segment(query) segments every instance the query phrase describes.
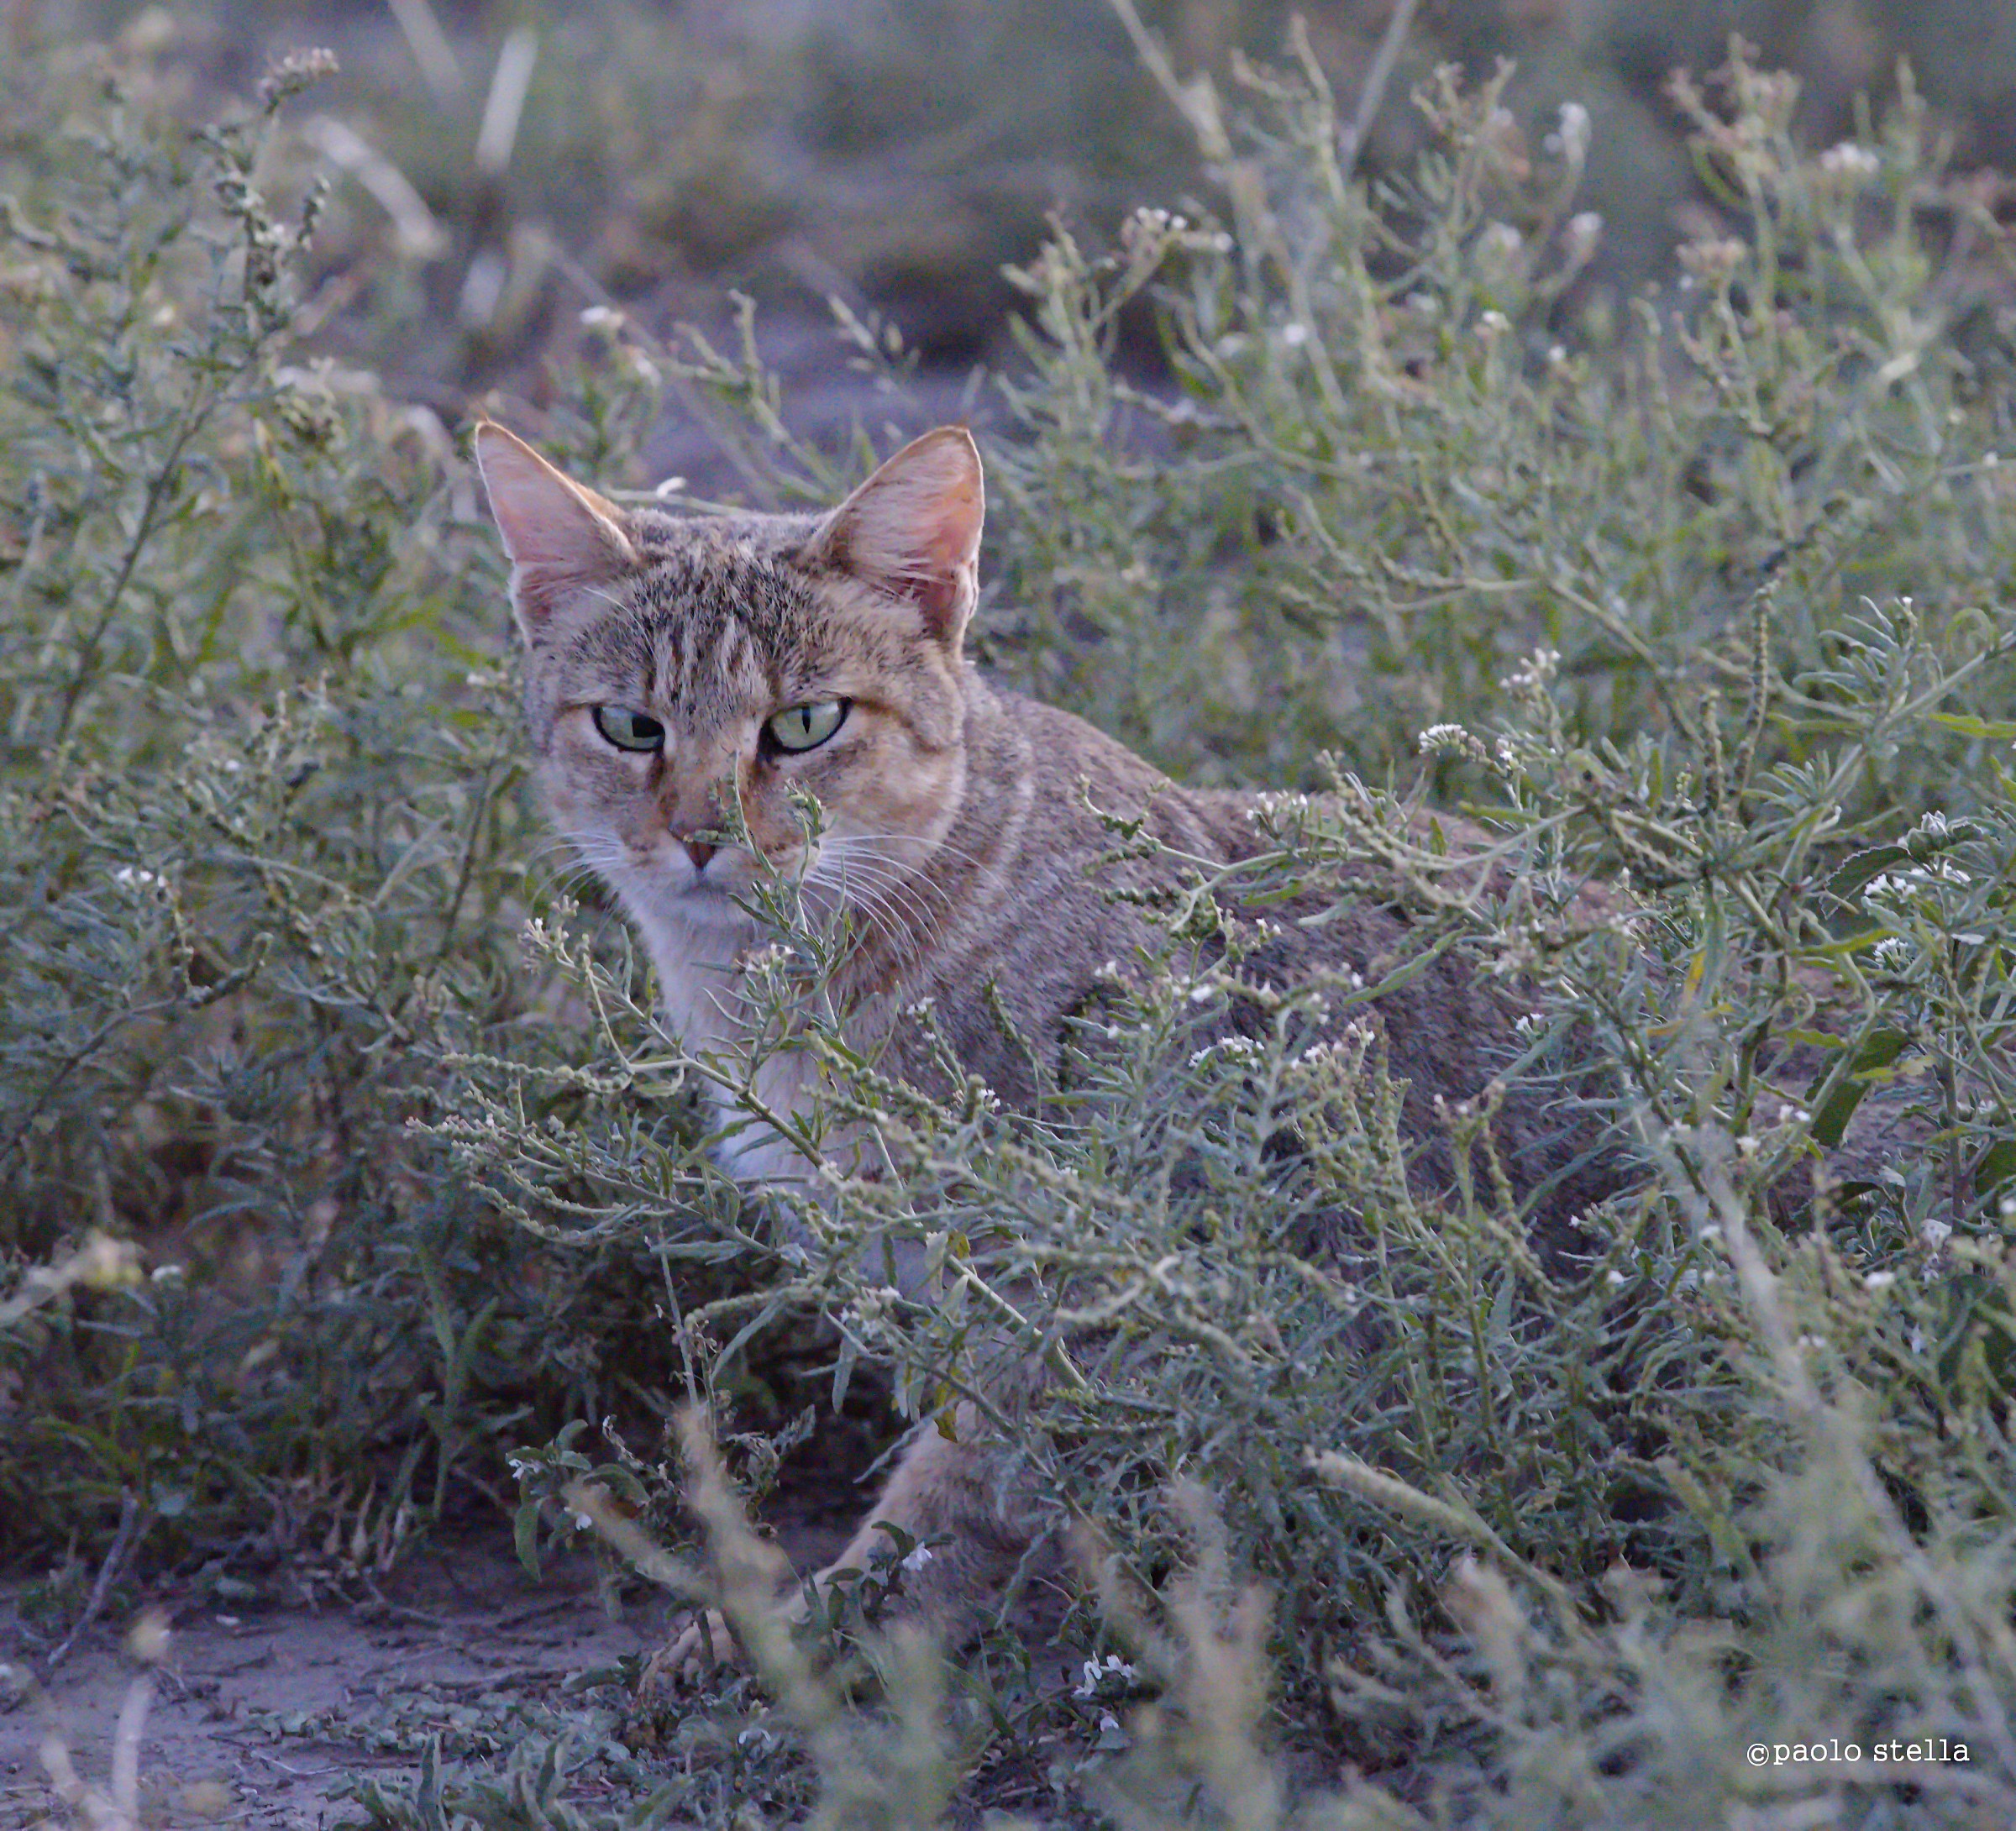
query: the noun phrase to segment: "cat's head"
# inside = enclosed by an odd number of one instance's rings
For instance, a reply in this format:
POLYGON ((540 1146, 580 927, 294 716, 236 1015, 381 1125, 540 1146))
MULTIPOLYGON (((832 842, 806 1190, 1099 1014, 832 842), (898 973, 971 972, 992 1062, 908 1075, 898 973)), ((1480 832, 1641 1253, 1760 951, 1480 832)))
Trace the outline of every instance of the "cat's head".
POLYGON ((906 909, 904 884, 945 838, 964 784, 963 632, 974 601, 984 491, 978 451, 963 428, 941 428, 899 452, 838 507, 822 517, 743 515, 687 517, 619 506, 564 475, 512 433, 486 422, 475 431, 476 459, 512 565, 512 595, 528 646, 527 708, 540 779, 552 817, 577 852, 658 934, 740 923, 737 900, 764 870, 781 873, 874 916, 906 909), (809 847, 794 785, 821 803, 824 832, 809 847))

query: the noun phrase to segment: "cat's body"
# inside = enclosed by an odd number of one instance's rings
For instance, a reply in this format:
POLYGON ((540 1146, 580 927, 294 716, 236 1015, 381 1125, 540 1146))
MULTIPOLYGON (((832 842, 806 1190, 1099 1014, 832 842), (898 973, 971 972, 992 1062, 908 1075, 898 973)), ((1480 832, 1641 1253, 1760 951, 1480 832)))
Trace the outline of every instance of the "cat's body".
MULTIPOLYGON (((501 429, 484 427, 476 449, 515 564, 514 596, 529 646, 527 708, 542 779, 556 823, 617 892, 655 962, 668 1020, 690 1050, 732 1056, 741 1043, 737 963, 759 931, 734 900, 764 870, 748 848, 696 837, 735 826, 774 869, 801 879, 809 900, 846 903, 860 936, 832 989, 849 1036, 899 1077, 928 1084, 937 1073, 904 1014, 924 999, 959 1060, 1013 1109, 1028 1110, 1071 1020, 1153 939, 1148 917, 1112 890, 1173 884, 1189 869, 1244 859, 1265 843, 1255 796, 1187 790, 1075 717, 989 685, 963 658, 960 639, 973 604, 982 498, 978 455, 963 429, 947 428, 907 448, 829 517, 681 520, 654 512, 626 512, 568 480, 501 429), (1094 868, 1114 843, 1097 811, 1144 819, 1163 853, 1094 868), (792 783, 817 796, 827 825, 811 850, 789 799, 792 783)), ((1446 1186, 1452 1167, 1436 1103, 1473 1099, 1521 1052, 1512 995, 1443 955, 1373 1007, 1425 1186, 1446 1186)), ((961 1626, 1012 1566, 1028 1538, 1022 1497, 1003 1493, 984 1455, 926 1430, 906 1455, 870 1516, 955 1541, 914 1585, 942 1626, 961 1626)), ((1544 1241, 1566 1242, 1575 1215, 1620 1178, 1535 1089, 1512 1086, 1494 1127, 1505 1162, 1544 1241)), ((1275 910, 1278 932, 1245 969, 1280 984, 1326 973, 1374 982, 1404 954, 1405 919, 1374 884, 1336 920, 1307 927, 1275 910)), ((802 1178, 805 1160, 775 1133, 745 1123, 723 1141, 724 1162, 752 1184, 802 1178)), ((759 1101, 781 1115, 802 1108, 804 1057, 785 1052, 758 1069, 759 1101)), ((872 1140, 853 1135, 827 1148, 872 1165, 872 1140)), ((838 1561, 858 1563, 876 1543, 866 1528, 838 1561)))
MULTIPOLYGON (((911 1011, 927 1004, 937 1033, 1011 1110, 1029 1111, 1053 1080, 1066 1024, 1101 995, 1102 977, 1157 946, 1159 932, 1139 905, 1112 898, 1116 886, 1145 889, 1184 869, 1239 863, 1270 844, 1253 795, 1185 790, 1079 718, 987 682, 970 669, 962 684, 962 748, 968 763, 952 821, 922 870, 884 886, 881 902, 831 986, 851 1037, 896 1078, 937 1092, 944 1077, 911 1011), (1147 819, 1146 832, 1164 849, 1160 869, 1137 860, 1088 868, 1116 843, 1104 816, 1147 819), (1005 1030, 990 987, 1014 1026, 1005 1030)), ((1376 1005, 1392 1073, 1408 1086, 1408 1113, 1432 1179, 1446 1164, 1432 1102, 1473 1098, 1522 1047, 1510 1026, 1520 1009, 1457 963, 1439 962, 1376 1005)), ((761 934, 755 923, 690 924, 643 920, 669 1022, 688 1047, 734 1050, 736 960, 761 934)), ((1294 905, 1273 910, 1277 936, 1247 961, 1249 977, 1291 985, 1320 972, 1376 982, 1405 957, 1404 923, 1376 898, 1317 931, 1294 928, 1294 905)), ((776 1183, 802 1173, 795 1152, 748 1120, 743 1104, 722 1098, 722 1158, 743 1181, 776 1183)), ((1524 1192, 1565 1164, 1558 1120, 1515 1094, 1499 1124, 1524 1192)), ((783 1052, 759 1062, 755 1084, 764 1107, 789 1113, 802 1105, 804 1057, 783 1052)), ((1542 1220, 1569 1215, 1593 1197, 1573 1179, 1541 1202, 1542 1220)))

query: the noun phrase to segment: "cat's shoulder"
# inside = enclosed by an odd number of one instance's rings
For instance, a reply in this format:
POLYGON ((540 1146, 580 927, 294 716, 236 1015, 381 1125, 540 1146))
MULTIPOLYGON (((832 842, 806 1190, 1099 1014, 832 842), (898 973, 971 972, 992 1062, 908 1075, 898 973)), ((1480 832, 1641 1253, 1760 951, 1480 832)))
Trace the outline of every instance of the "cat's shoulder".
POLYGON ((1079 832, 1087 844, 1105 844, 1104 816, 1125 822, 1145 818, 1158 837, 1185 850, 1223 857, 1221 841, 1230 826, 1205 806, 1210 799, 1177 782, 1129 747, 1084 719, 1044 701, 996 685, 981 688, 988 704, 981 724, 995 723, 1011 733, 1036 800, 1054 832, 1079 832))

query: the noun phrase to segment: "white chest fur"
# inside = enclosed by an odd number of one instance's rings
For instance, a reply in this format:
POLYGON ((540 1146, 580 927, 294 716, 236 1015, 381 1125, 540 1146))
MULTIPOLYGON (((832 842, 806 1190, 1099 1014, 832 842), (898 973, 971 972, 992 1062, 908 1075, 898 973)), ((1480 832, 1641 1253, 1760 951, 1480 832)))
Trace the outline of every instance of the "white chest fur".
POLYGON ((816 1157, 831 1155, 831 1141, 812 1138, 814 1060, 805 1050, 759 1034, 760 1016, 745 994, 741 960, 762 939, 753 921, 714 920, 696 922, 630 903, 656 968, 665 1020, 685 1052, 702 1065, 709 1078, 704 1097, 716 1135, 711 1151, 721 1167, 744 1188, 806 1189, 816 1157))

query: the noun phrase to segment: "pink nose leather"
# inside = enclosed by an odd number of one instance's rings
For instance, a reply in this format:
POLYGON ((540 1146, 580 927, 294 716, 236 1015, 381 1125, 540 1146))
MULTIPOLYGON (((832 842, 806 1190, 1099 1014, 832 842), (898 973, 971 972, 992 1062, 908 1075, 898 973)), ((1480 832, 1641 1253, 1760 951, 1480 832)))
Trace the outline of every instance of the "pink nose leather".
POLYGON ((703 869, 709 860, 719 850, 716 845, 696 838, 685 837, 681 842, 693 863, 696 874, 703 869))

